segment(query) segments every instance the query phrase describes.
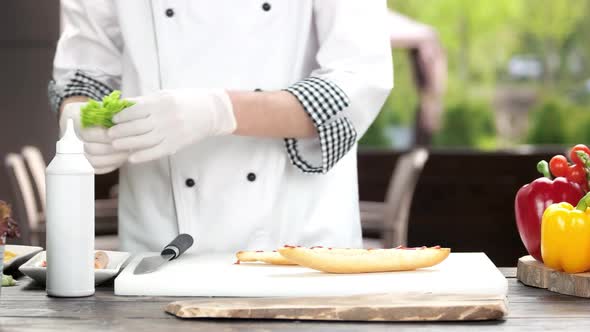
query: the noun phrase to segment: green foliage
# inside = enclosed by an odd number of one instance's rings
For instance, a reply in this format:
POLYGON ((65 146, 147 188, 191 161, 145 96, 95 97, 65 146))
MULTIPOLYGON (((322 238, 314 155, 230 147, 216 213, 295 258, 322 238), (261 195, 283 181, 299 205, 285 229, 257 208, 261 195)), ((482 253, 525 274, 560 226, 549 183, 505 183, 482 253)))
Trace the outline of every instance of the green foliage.
POLYGON ((551 97, 542 101, 535 108, 530 115, 531 123, 529 129, 527 140, 527 144, 548 144, 565 145, 590 142, 590 111, 587 107, 583 107, 573 104, 562 98, 555 97, 551 97))
POLYGON ((544 65, 544 84, 552 87, 557 76, 569 75, 564 63, 572 45, 577 43, 571 43, 576 34, 580 39, 578 43, 586 43, 588 34, 581 34, 582 22, 587 19, 587 13, 590 8, 588 0, 521 0, 524 4, 527 12, 526 19, 519 20, 515 27, 522 37, 529 40, 528 48, 539 56, 544 65), (552 59, 559 60, 556 62, 552 59))
POLYGON ((456 146, 485 148, 487 149, 495 147, 495 137, 496 131, 494 115, 488 103, 480 100, 464 100, 451 104, 445 111, 443 121, 442 129, 434 138, 435 145, 440 146, 456 146))
POLYGON ((530 118, 530 125, 527 139, 527 143, 532 144, 569 144, 567 119, 568 115, 566 110, 567 106, 561 101, 555 98, 544 101, 532 111, 530 118))
POLYGON ((585 144, 590 144, 590 111, 587 107, 585 108, 576 108, 575 121, 572 121, 571 125, 570 138, 570 142, 574 144, 582 143, 585 144))
POLYGON ((588 0, 562 0, 558 1, 552 0, 520 0, 526 12, 521 14, 526 15, 526 19, 517 20, 517 28, 526 34, 528 34, 540 42, 547 41, 553 43, 557 46, 564 44, 577 27, 581 20, 587 16, 588 4, 588 0))
POLYGON ((94 100, 90 100, 85 106, 81 108, 81 123, 83 128, 95 126, 102 126, 108 128, 113 127, 112 117, 119 112, 128 107, 129 107, 135 104, 129 100, 120 99, 121 91, 116 90, 107 96, 105 96, 101 102, 94 100))
MULTIPOLYGON (((509 78, 506 74, 509 59, 515 55, 528 55, 541 61, 544 69, 542 82, 528 81, 524 83, 541 92, 548 91, 561 97, 559 99, 545 100, 531 113, 530 132, 523 133, 525 142, 536 144, 567 144, 590 141, 590 108, 579 105, 590 105, 590 100, 585 91, 577 93, 590 74, 590 20, 587 14, 590 9, 590 0, 479 0, 387 0, 390 8, 417 21, 430 25, 436 30, 446 52, 448 60, 447 110, 453 114, 445 114, 443 120, 446 124, 435 143, 441 145, 455 144, 483 148, 493 148, 497 141, 493 133, 474 138, 479 134, 471 129, 479 126, 474 119, 460 119, 459 113, 469 114, 480 111, 466 110, 474 107, 472 102, 448 102, 450 100, 493 100, 497 85, 509 78), (579 64, 574 71, 568 64, 568 60, 573 59, 579 64), (465 132, 455 133, 459 128, 464 128, 465 132)), ((372 129, 386 128, 387 124, 411 125, 416 107, 416 93, 406 50, 396 50, 394 54, 395 78, 395 88, 382 110, 389 116, 381 116, 379 121, 389 121, 385 126, 381 122, 372 129)), ((484 112, 490 119, 482 122, 493 123, 493 112, 484 112)), ((383 136, 372 132, 373 137, 383 136)), ((506 144, 519 142, 502 142, 506 144)))
MULTIPOLYGON (((583 55, 587 62, 590 57, 590 47, 587 42, 590 37, 590 24, 587 13, 590 8, 590 0, 500 0, 488 1, 458 0, 388 0, 390 8, 434 27, 437 31, 447 52, 451 79, 463 84, 455 87, 459 89, 470 88, 474 83, 495 82, 498 74, 505 70, 508 59, 516 53, 531 54, 541 59, 545 66, 545 83, 553 81, 554 77, 567 74, 567 66, 563 66, 564 59, 568 56, 568 52, 574 50, 583 55), (557 56, 558 64, 551 64, 557 56)), ((585 71, 590 69, 587 65, 585 71)))
POLYGON ((490 82, 495 80, 498 69, 504 65, 520 41, 518 34, 514 30, 514 22, 522 18, 525 13, 522 1, 513 0, 476 1, 468 0, 389 0, 391 8, 416 20, 431 25, 436 29, 448 55, 450 75, 457 78, 456 83, 463 83, 456 87, 462 90, 470 87, 471 80, 490 82))

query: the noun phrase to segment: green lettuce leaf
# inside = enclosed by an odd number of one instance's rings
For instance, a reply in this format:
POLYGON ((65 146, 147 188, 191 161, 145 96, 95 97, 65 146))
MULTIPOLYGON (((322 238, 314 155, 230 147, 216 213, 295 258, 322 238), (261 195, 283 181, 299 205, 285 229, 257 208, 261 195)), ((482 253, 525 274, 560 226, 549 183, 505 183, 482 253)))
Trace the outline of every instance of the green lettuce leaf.
POLYGON ((112 127, 114 125, 112 121, 113 116, 124 109, 134 105, 133 102, 120 98, 121 94, 121 91, 116 90, 104 97, 101 102, 94 100, 90 100, 85 106, 81 108, 81 124, 83 128, 86 128, 94 126, 100 126, 108 128, 112 127))
POLYGON ((16 285, 16 282, 11 275, 2 275, 2 287, 12 286, 16 285))

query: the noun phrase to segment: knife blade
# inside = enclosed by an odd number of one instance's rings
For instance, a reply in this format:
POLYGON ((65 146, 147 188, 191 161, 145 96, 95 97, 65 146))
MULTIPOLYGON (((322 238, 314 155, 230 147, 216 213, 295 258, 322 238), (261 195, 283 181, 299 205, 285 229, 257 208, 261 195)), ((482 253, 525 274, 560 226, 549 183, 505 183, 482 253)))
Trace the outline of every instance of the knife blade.
POLYGON ((164 264, 179 257, 181 255, 189 248, 193 245, 194 239, 188 234, 180 234, 166 246, 164 248, 159 255, 155 256, 146 257, 141 260, 134 270, 133 274, 137 275, 150 273, 155 271, 164 264))

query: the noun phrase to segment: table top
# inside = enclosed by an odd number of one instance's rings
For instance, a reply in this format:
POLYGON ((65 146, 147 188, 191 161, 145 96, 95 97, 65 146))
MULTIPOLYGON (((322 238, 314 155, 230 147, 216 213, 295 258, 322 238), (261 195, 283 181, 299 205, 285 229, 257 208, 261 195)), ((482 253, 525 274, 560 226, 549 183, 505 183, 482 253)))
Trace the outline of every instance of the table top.
POLYGON ((586 299, 557 294, 541 289, 526 286, 516 281, 516 268, 499 268, 508 280, 509 289, 508 298, 509 315, 502 321, 481 322, 395 323, 367 322, 340 322, 233 320, 224 319, 190 320, 180 319, 165 313, 163 308, 167 303, 181 299, 169 297, 114 297, 112 284, 97 288, 94 296, 85 298, 69 299, 48 298, 43 288, 26 277, 20 278, 17 286, 3 288, 0 298, 0 331, 61 331, 65 330, 104 331, 129 331, 140 330, 163 331, 170 330, 179 331, 198 331, 215 330, 230 331, 253 330, 276 331, 376 331, 457 331, 467 330, 492 331, 537 331, 541 330, 582 331, 590 331, 590 299, 586 299))

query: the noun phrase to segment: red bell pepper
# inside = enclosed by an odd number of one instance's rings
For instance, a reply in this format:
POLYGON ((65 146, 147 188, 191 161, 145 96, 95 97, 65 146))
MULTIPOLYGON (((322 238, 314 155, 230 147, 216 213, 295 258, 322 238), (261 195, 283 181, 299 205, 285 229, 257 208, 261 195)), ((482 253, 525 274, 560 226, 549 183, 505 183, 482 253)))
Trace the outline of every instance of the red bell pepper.
POLYGON ((558 177, 553 180, 547 177, 543 177, 537 179, 531 183, 524 186, 518 191, 515 201, 515 210, 517 227, 522 241, 529 254, 539 261, 543 261, 541 255, 540 247, 541 239, 541 224, 542 216, 546 208, 554 203, 567 202, 575 206, 584 195, 584 191, 579 184, 570 181, 563 177, 558 177))

